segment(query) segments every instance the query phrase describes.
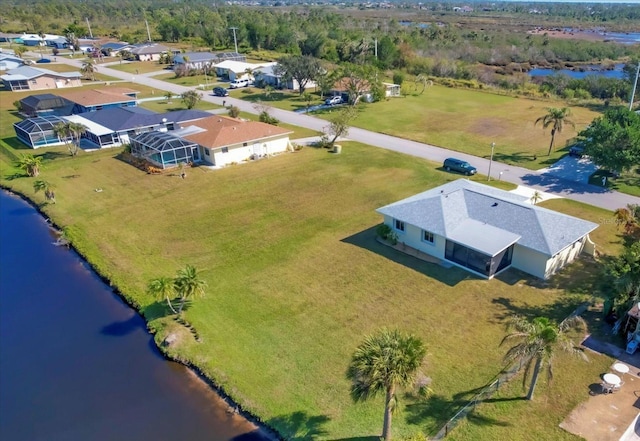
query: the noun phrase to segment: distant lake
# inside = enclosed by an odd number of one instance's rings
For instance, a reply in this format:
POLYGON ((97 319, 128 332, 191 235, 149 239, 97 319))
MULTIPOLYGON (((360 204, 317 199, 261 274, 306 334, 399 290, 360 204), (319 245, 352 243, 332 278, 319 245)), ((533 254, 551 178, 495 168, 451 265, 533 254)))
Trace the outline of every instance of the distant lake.
POLYGON ((400 25, 408 27, 413 26, 415 26, 421 28, 428 28, 430 25, 428 23, 416 22, 403 20, 398 22, 400 25))
POLYGON ((0 439, 10 441, 264 441, 255 426, 232 412, 207 384, 182 365, 165 360, 156 347, 143 319, 120 299, 88 266, 74 251, 51 244, 57 237, 37 211, 19 198, 0 191, 0 414, 0 439))
POLYGON ((631 33, 605 33, 604 35, 606 39, 611 40, 622 43, 629 44, 640 43, 640 32, 633 32, 631 33))
POLYGON ((530 70, 528 73, 530 77, 539 76, 545 76, 563 74, 576 79, 582 79, 590 75, 593 75, 608 78, 623 79, 624 77, 622 69, 623 65, 618 63, 613 70, 601 70, 596 66, 590 66, 592 70, 578 71, 566 69, 556 70, 557 69, 538 68, 530 70))

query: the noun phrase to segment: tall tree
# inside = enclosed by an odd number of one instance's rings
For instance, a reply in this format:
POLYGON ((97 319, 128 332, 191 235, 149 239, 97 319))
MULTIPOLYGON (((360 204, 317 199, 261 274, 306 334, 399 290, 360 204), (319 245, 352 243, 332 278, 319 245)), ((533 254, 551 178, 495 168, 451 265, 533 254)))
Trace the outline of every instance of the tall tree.
POLYGON ((178 314, 181 314, 185 304, 188 299, 203 296, 205 295, 205 289, 207 286, 207 282, 199 278, 196 268, 191 265, 186 265, 183 269, 179 270, 174 281, 175 289, 180 298, 180 305, 178 310, 178 314))
POLYGON ((281 75, 285 81, 294 80, 298 83, 298 90, 300 97, 304 92, 306 87, 309 82, 314 81, 322 70, 322 67, 319 60, 311 56, 291 55, 280 59, 274 70, 277 75, 281 75))
POLYGON ((14 52, 17 57, 22 58, 24 54, 24 53, 28 51, 27 47, 20 45, 21 46, 17 46, 14 48, 14 52))
POLYGON ((515 330, 503 338, 501 345, 512 340, 518 342, 507 351, 504 358, 507 363, 519 362, 525 364, 525 370, 523 378, 523 387, 533 367, 527 399, 532 401, 541 369, 546 367, 549 379, 553 378, 553 361, 558 350, 579 356, 586 360, 584 352, 577 348, 567 334, 569 330, 579 328, 584 329, 586 326, 584 320, 578 316, 571 316, 557 325, 547 318, 543 317, 537 317, 530 321, 520 316, 513 316, 507 325, 507 330, 515 330))
POLYGON ((384 422, 382 436, 386 441, 391 440, 392 411, 397 408, 397 390, 412 385, 426 354, 426 349, 421 340, 413 335, 403 333, 398 330, 383 329, 375 334, 368 336, 365 340, 356 350, 349 365, 347 372, 347 377, 351 382, 351 396, 355 402, 366 400, 381 393, 385 393, 384 422))
POLYGON ((202 94, 194 90, 190 90, 185 92, 181 95, 182 103, 189 109, 193 109, 198 103, 202 98, 202 94))
POLYGON ((571 113, 571 109, 564 107, 566 108, 547 108, 547 113, 535 121, 535 125, 541 122, 544 129, 545 129, 551 126, 551 141, 549 146, 548 155, 549 157, 554 144, 556 134, 561 132, 565 124, 568 124, 575 128, 575 123, 570 119, 571 113))
POLYGON ((175 285, 174 279, 167 277, 160 277, 151 280, 147 286, 147 292, 155 297, 165 301, 173 313, 176 314, 177 312, 173 306, 172 301, 176 294, 175 285))
POLYGON ((72 156, 76 156, 80 147, 80 140, 83 134, 86 133, 87 127, 79 123, 78 123, 68 121, 63 123, 61 122, 56 124, 53 128, 54 133, 58 138, 64 142, 72 156))
POLYGON ((55 190, 54 186, 47 181, 42 180, 38 180, 33 183, 34 190, 37 194, 40 190, 44 192, 45 198, 46 200, 55 204, 56 203, 55 194, 54 190, 55 190))
POLYGON ((17 162, 18 167, 25 171, 29 177, 36 177, 40 174, 40 169, 42 166, 42 156, 34 156, 30 154, 24 154, 26 155, 21 155, 17 162))
POLYGON ((632 169, 640 164, 640 115, 623 107, 616 107, 605 112, 603 116, 597 118, 584 130, 579 133, 579 138, 585 149, 584 153, 589 156, 597 165, 610 170, 619 172, 632 169))

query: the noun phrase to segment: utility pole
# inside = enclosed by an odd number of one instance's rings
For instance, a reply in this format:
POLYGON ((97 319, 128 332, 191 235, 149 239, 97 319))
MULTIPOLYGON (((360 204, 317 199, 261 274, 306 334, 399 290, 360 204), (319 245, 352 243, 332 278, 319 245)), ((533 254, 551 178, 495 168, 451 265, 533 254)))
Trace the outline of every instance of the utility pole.
POLYGON ((152 41, 150 33, 150 31, 147 19, 145 19, 146 28, 148 36, 148 41, 150 42, 152 41))
POLYGON ((91 39, 93 39, 93 36, 88 17, 86 17, 86 21, 88 28, 89 34, 91 39))
POLYGON ((639 58, 634 84, 632 90, 629 106, 629 110, 631 111, 633 107, 633 104, 635 95, 635 91, 638 85, 638 78, 640 75, 640 60, 639 58))
POLYGON ((491 177, 491 169, 493 157, 494 152, 495 142, 492 142, 491 145, 491 151, 489 167, 488 174, 488 179, 486 180, 490 181, 491 177))
POLYGON ((377 38, 374 38, 374 48, 375 58, 377 61, 378 57, 378 49, 377 38))
POLYGON ((229 29, 233 31, 234 40, 235 52, 238 53, 238 47, 237 45, 236 30, 239 28, 235 27, 230 27, 229 29))

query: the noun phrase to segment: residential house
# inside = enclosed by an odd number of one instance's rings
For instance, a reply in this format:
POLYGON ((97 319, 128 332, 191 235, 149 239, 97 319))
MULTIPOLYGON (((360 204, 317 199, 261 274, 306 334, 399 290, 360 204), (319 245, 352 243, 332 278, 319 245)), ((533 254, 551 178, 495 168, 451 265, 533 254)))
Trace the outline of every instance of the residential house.
POLYGON ((29 117, 33 117, 49 115, 64 116, 73 114, 74 103, 62 97, 52 94, 38 94, 28 96, 20 100, 20 105, 21 113, 29 117))
POLYGON ((228 165, 284 152, 290 147, 289 136, 292 132, 274 125, 253 121, 244 121, 228 117, 218 115, 196 121, 184 129, 184 134, 178 133, 183 139, 194 142, 201 146, 203 153, 203 159, 206 164, 221 167, 228 165))
POLYGON ((130 143, 131 138, 144 133, 156 131, 163 132, 177 130, 184 124, 210 116, 210 113, 198 110, 181 110, 164 113, 158 113, 139 107, 130 107, 122 108, 111 108, 69 116, 64 119, 84 125, 87 129, 83 137, 94 146, 98 148, 116 147, 121 145, 130 143))
POLYGON ((126 108, 112 108, 86 113, 61 116, 52 114, 26 119, 14 124, 14 129, 19 140, 28 146, 35 149, 42 147, 62 145, 65 141, 56 136, 54 128, 56 124, 70 122, 81 124, 86 128, 86 132, 82 135, 82 145, 86 148, 103 148, 120 146, 129 142, 131 137, 147 132, 158 131, 163 132, 180 128, 182 124, 211 116, 207 112, 195 110, 182 110, 160 114, 140 107, 128 107, 126 108))
POLYGON ((6 33, 0 32, 0 42, 5 42, 10 43, 14 42, 18 39, 20 38, 21 34, 11 33, 6 33))
MULTIPOLYGON (((255 70, 253 74, 255 78, 255 83, 258 87, 271 86, 277 89, 299 90, 299 82, 294 79, 289 79, 285 80, 281 74, 277 72, 277 63, 266 65, 255 70)), ((310 81, 305 84, 305 89, 315 88, 317 84, 313 81, 310 81)))
POLYGON ((45 69, 27 66, 22 66, 15 69, 9 70, 3 75, 0 76, 4 84, 5 89, 13 91, 36 90, 42 90, 60 88, 77 87, 82 85, 81 81, 82 75, 80 72, 56 72, 45 69))
POLYGON ((24 61, 20 58, 10 53, 0 53, 0 71, 12 70, 24 65, 24 61))
POLYGON ((253 72, 261 70, 268 66, 276 64, 275 62, 268 62, 256 64, 231 60, 227 60, 215 65, 217 75, 230 81, 247 79, 252 80, 253 78, 253 72))
POLYGON ((163 54, 171 53, 172 54, 177 54, 181 52, 178 50, 169 48, 163 45, 158 44, 154 43, 142 43, 144 44, 134 45, 130 51, 139 61, 159 61, 163 54))
POLYGON ((575 259, 585 250, 594 253, 595 245, 589 240, 589 233, 598 228, 597 224, 533 205, 527 197, 463 179, 459 179, 383 207, 376 210, 397 237, 399 248, 416 254, 423 253, 467 270, 475 274, 489 279, 510 267, 518 269, 545 280, 575 259))
POLYGON ((66 93, 64 97, 75 103, 73 113, 75 114, 87 112, 91 112, 108 108, 119 107, 133 107, 137 106, 137 96, 138 92, 134 90, 120 87, 107 86, 99 89, 79 90, 66 93))
POLYGON ((291 131, 261 122, 245 121, 218 115, 197 120, 173 132, 148 132, 131 138, 131 146, 132 154, 146 159, 161 168, 170 168, 186 162, 203 162, 207 165, 222 167, 227 165, 283 152, 289 147, 289 135, 291 131))
POLYGON ((101 52, 106 56, 118 56, 122 51, 131 50, 133 47, 129 44, 125 42, 106 42, 101 47, 101 52))
MULTIPOLYGON (((366 79, 344 77, 337 81, 329 94, 334 95, 341 95, 344 102, 352 102, 357 99, 361 99, 368 102, 373 102, 372 85, 366 79), (360 95, 355 96, 356 92, 360 95)), ((386 98, 393 97, 399 97, 401 92, 401 86, 397 84, 382 82, 382 85, 384 89, 384 95, 386 98)))
POLYGON ((173 61, 174 65, 173 66, 174 71, 178 71, 182 69, 210 69, 215 65, 227 60, 244 62, 247 58, 245 56, 235 52, 226 53, 200 52, 189 52, 175 55, 173 61))

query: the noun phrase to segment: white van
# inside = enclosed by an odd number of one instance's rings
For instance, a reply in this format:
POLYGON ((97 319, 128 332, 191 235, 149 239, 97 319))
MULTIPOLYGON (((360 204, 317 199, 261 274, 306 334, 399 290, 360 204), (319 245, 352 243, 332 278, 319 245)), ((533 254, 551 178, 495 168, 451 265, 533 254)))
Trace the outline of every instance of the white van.
POLYGON ((229 88, 233 89, 237 88, 248 87, 249 85, 249 80, 245 79, 237 79, 233 81, 230 84, 229 88))

